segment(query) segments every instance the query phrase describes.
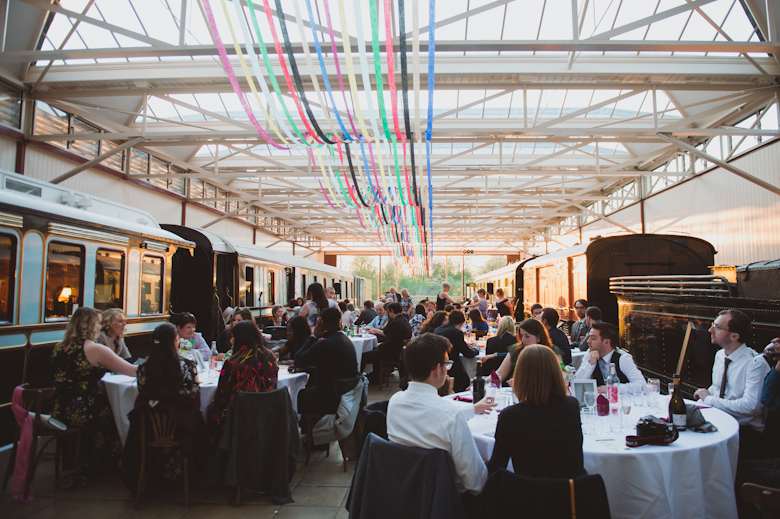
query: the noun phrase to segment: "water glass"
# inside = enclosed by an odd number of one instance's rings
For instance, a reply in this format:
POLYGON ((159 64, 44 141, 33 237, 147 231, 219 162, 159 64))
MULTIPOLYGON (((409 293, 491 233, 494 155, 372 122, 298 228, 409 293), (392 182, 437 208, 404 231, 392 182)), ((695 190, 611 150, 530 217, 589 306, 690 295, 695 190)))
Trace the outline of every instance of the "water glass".
POLYGON ((634 402, 634 398, 632 394, 627 393, 620 396, 620 402, 622 414, 623 422, 623 429, 629 429, 634 426, 630 425, 631 422, 628 418, 628 414, 629 415, 634 402))
POLYGON ((660 379, 653 378, 648 380, 648 386, 650 393, 649 397, 650 405, 653 409, 657 409, 659 405, 660 387, 660 379))
POLYGON ((596 401, 597 393, 595 392, 585 392, 584 397, 584 402, 585 404, 591 412, 595 412, 596 401))
POLYGON ((582 430, 584 435, 596 435, 596 422, 597 422, 595 414, 593 410, 585 407, 581 411, 581 416, 582 430))

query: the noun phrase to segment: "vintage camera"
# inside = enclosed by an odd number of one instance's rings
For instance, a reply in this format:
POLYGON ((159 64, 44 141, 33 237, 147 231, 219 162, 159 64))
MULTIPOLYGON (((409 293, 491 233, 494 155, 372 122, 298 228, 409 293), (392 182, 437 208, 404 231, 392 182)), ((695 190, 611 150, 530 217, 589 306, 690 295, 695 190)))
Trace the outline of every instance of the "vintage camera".
POLYGON ((637 447, 643 445, 667 445, 673 442, 678 438, 679 434, 674 425, 663 421, 654 416, 645 416, 639 420, 636 427, 637 431, 637 436, 626 436, 626 444, 631 447, 637 447))

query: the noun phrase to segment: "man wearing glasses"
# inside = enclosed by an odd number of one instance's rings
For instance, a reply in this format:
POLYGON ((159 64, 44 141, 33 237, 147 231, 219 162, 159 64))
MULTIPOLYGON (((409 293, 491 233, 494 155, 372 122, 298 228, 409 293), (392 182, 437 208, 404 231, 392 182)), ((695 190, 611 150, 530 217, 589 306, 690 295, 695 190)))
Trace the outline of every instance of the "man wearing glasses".
POLYGON ((394 393, 389 402, 387 416, 387 429, 389 440, 402 445, 430 449, 442 449, 449 453, 453 460, 458 481, 458 489, 462 493, 480 494, 488 477, 487 467, 479 453, 467 423, 474 414, 486 413, 496 405, 484 399, 472 406, 460 406, 449 400, 439 397, 437 391, 444 383, 447 373, 453 362, 447 357, 452 345, 446 338, 430 333, 425 333, 410 341, 405 350, 404 359, 411 381, 405 391, 394 393))
POLYGON ((764 380, 770 369, 767 363, 752 349, 743 342, 750 336, 752 329, 750 318, 739 310, 730 309, 721 311, 709 329, 712 343, 722 348, 716 353, 713 367, 712 384, 708 389, 700 388, 694 394, 695 399, 701 399, 704 404, 720 409, 732 415, 740 423, 740 459, 749 459, 760 455, 765 422, 760 398, 764 380))
POLYGON ((571 343, 578 344, 585 338, 588 330, 588 326, 586 322, 586 311, 588 307, 588 303, 585 299, 580 299, 575 302, 574 307, 579 320, 572 325, 571 330, 571 343))

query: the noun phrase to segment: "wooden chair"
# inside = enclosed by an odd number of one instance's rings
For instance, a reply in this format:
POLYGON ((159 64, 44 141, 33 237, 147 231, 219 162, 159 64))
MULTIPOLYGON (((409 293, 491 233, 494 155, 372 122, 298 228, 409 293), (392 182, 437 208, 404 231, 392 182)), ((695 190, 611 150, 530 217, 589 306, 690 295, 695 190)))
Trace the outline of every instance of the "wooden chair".
POLYGON ((403 355, 403 352, 409 340, 402 340, 402 354, 397 361, 380 361, 379 378, 379 388, 381 391, 383 381, 386 381, 388 389, 390 384, 390 376, 395 369, 399 370, 399 377, 401 372, 401 359, 403 355))
MULTIPOLYGON (((310 414, 303 414, 301 417, 306 432, 307 440, 307 449, 305 466, 309 466, 311 452, 313 443, 312 436, 312 430, 314 426, 324 415, 310 414)), ((347 472, 347 458, 345 454, 345 450, 346 446, 345 439, 338 441, 342 454, 343 460, 343 468, 344 472, 347 472)), ((355 423, 355 427, 358 437, 361 438, 361 417, 362 409, 360 409, 355 423)), ((330 445, 328 442, 326 452, 326 457, 329 456, 329 449, 330 445)))
MULTIPOLYGON (((33 437, 29 459, 30 463, 24 489, 24 496, 27 498, 41 454, 52 441, 56 441, 55 460, 55 481, 59 481, 59 471, 61 452, 60 438, 75 436, 76 440, 75 463, 75 482, 77 487, 80 480, 79 464, 81 437, 81 430, 77 428, 60 429, 49 422, 50 416, 42 413, 41 409, 44 401, 52 399, 55 395, 55 388, 28 389, 26 384, 22 384, 24 389, 22 395, 24 408, 28 413, 33 414, 33 437), (38 437, 48 438, 38 451, 38 437)), ((16 433, 12 451, 7 468, 2 487, 4 491, 8 481, 14 469, 21 428, 16 424, 16 433)))
POLYGON ((772 519, 775 517, 774 510, 780 510, 780 489, 767 487, 751 483, 744 483, 740 489, 740 495, 743 500, 750 503, 759 505, 761 509, 763 519, 772 519))
POLYGON ((477 338, 486 337, 488 334, 488 332, 486 331, 477 330, 473 330, 474 336, 477 338))
MULTIPOLYGON (((167 415, 150 410, 146 410, 141 413, 140 427, 141 435, 141 460, 138 485, 136 493, 136 510, 138 510, 140 505, 140 500, 144 485, 144 476, 147 453, 148 448, 180 447, 181 442, 175 439, 177 428, 176 424, 169 419, 167 415), (147 420, 150 425, 152 439, 147 439, 147 420)), ((183 468, 185 499, 185 506, 189 508, 189 489, 188 480, 189 456, 184 456, 183 461, 183 468)))

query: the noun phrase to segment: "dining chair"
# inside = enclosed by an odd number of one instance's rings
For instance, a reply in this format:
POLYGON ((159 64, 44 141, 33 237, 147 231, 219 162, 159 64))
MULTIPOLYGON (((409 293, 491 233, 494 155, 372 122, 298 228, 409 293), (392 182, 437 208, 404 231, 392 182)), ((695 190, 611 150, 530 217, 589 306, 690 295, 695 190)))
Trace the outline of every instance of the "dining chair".
MULTIPOLYGON (((59 473, 61 453, 60 439, 75 437, 75 480, 77 488, 80 478, 80 462, 81 432, 80 428, 67 427, 62 423, 52 419, 50 415, 41 412, 44 402, 53 399, 55 395, 55 388, 29 389, 27 384, 22 384, 23 391, 22 396, 24 409, 33 417, 33 440, 30 447, 29 465, 24 490, 25 499, 27 498, 41 454, 52 441, 56 441, 55 456, 55 482, 59 480, 59 473), (38 450, 38 437, 48 438, 38 450)), ((12 450, 1 490, 5 490, 9 479, 14 470, 21 430, 18 424, 16 424, 14 441, 12 450)))
POLYGON ((397 361, 380 361, 379 380, 379 387, 380 391, 384 380, 389 388, 390 384, 390 376, 395 370, 399 370, 399 378, 401 375, 401 362, 404 350, 409 340, 403 340, 402 343, 401 355, 397 361))
POLYGON ((744 483, 740 489, 740 494, 741 498, 750 503, 759 505, 762 513, 762 519, 772 519, 777 516, 773 512, 780 509, 780 489, 763 486, 752 483, 744 483))
MULTIPOLYGON (((164 448, 181 447, 181 442, 176 439, 177 425, 167 415, 150 409, 142 411, 140 417, 141 449, 141 459, 138 484, 136 492, 136 511, 140 506, 140 499, 144 488, 145 478, 145 468, 148 448, 164 448), (148 423, 151 431, 147 430, 148 423), (151 432, 151 439, 147 436, 151 432)), ((189 466, 190 456, 183 456, 183 467, 185 506, 189 508, 189 466)))
MULTIPOLYGON (((324 415, 312 414, 302 414, 301 421, 307 437, 306 446, 306 457, 305 466, 309 465, 312 448, 312 431, 315 425, 322 419, 324 415)), ((346 439, 337 440, 341 451, 343 459, 343 471, 348 472, 346 449, 346 439)), ((355 423, 355 428, 359 439, 361 436, 361 419, 359 410, 358 418, 355 423)), ((328 457, 330 452, 330 443, 326 443, 326 457, 328 457)))

